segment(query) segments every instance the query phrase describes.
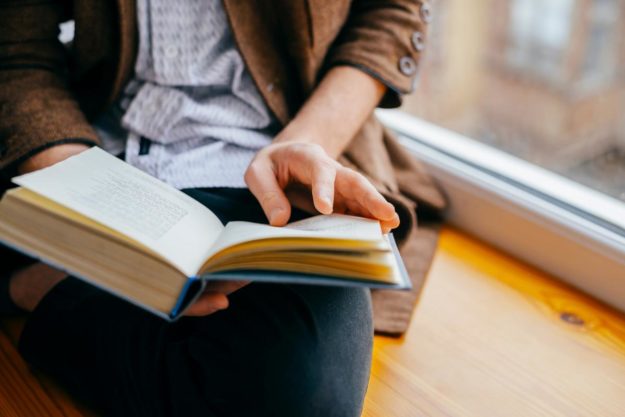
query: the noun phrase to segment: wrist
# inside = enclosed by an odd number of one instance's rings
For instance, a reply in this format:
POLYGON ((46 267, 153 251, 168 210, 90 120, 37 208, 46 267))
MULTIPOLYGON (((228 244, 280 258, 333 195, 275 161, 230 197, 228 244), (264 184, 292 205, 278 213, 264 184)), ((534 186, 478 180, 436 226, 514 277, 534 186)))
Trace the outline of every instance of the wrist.
POLYGON ((347 66, 339 66, 331 69, 324 77, 320 83, 295 116, 275 139, 279 142, 302 142, 319 144, 333 160, 338 158, 361 128, 376 106, 386 91, 386 87, 376 79, 357 69, 347 66))
POLYGON ((342 141, 336 139, 336 135, 331 132, 327 132, 320 128, 321 123, 304 123, 295 119, 288 125, 275 137, 273 142, 277 144, 298 144, 296 143, 317 145, 321 147, 327 155, 334 159, 338 158, 343 150, 342 141))

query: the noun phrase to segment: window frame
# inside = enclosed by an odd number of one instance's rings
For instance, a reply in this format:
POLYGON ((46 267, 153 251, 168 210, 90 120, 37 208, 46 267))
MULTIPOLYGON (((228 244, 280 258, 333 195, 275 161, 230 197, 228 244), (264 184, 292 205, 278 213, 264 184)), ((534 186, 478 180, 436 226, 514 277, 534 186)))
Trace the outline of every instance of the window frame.
POLYGON ((450 205, 444 216, 449 223, 540 269, 625 312, 625 203, 504 152, 400 111, 378 109, 375 114, 386 126, 397 133, 402 144, 425 165, 448 197, 450 205))

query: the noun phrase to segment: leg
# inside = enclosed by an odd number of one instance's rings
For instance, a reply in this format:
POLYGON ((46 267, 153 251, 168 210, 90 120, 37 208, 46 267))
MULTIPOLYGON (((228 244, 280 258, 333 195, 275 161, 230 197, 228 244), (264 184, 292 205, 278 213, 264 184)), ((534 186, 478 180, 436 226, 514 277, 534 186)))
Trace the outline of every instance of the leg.
MULTIPOLYGON (((367 290, 323 287, 276 285, 253 285, 233 296, 231 309, 196 321, 192 340, 183 350, 191 349, 205 375, 210 375, 216 363, 224 365, 226 370, 221 378, 211 379, 198 393, 198 397, 209 397, 212 393, 226 400, 213 406, 217 415, 300 416, 359 416, 368 380, 373 335, 369 294, 367 290), (224 340, 219 334, 230 334, 224 340), (233 407, 239 398, 241 404, 233 407)), ((179 414, 189 414, 190 409, 179 414)))
POLYGON ((362 289, 277 285, 250 285, 232 295, 230 309, 202 318, 185 318, 174 324, 167 323, 114 297, 73 279, 68 279, 53 289, 36 309, 24 330, 20 348, 26 359, 53 375, 71 390, 100 407, 108 415, 127 416, 359 416, 369 375, 372 335, 370 302, 368 292, 362 289))

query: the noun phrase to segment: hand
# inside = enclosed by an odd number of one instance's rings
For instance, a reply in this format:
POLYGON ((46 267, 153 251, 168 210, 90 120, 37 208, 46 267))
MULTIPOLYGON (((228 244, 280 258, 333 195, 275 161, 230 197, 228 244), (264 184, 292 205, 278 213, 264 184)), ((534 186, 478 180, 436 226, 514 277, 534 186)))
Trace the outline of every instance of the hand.
POLYGON ((288 222, 291 212, 291 203, 301 208, 305 208, 301 200, 293 197, 300 194, 288 192, 293 188, 306 187, 308 199, 312 198, 312 207, 321 214, 339 213, 355 215, 379 220, 385 233, 399 225, 399 218, 394 209, 364 176, 343 166, 328 156, 320 145, 304 142, 284 141, 274 143, 261 150, 252 161, 245 174, 245 180, 250 190, 259 201, 271 225, 282 226, 288 222))
POLYGON ((19 165, 18 170, 19 174, 23 174, 44 168, 66 159, 83 151, 89 149, 89 146, 83 144, 71 143, 67 144, 57 145, 37 153, 19 165))
POLYGON ((207 285, 203 293, 185 313, 185 316, 204 316, 212 314, 220 310, 226 309, 229 305, 228 295, 237 290, 249 284, 249 281, 212 281, 207 283, 207 285))

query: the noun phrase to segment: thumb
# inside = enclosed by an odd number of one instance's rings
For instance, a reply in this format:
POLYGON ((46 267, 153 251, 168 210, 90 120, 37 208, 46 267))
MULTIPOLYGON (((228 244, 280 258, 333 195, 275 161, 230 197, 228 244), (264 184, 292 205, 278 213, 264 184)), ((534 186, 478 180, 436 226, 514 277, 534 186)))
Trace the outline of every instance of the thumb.
POLYGON ((288 222, 291 212, 291 207, 289 202, 277 180, 274 172, 269 161, 261 159, 252 162, 248 168, 245 175, 245 180, 250 190, 259 202, 271 225, 276 226, 283 226, 288 222))
POLYGON ((226 309, 229 305, 229 301, 226 295, 216 292, 205 292, 199 297, 193 305, 189 307, 185 313, 185 316, 204 316, 212 314, 220 310, 226 309))

